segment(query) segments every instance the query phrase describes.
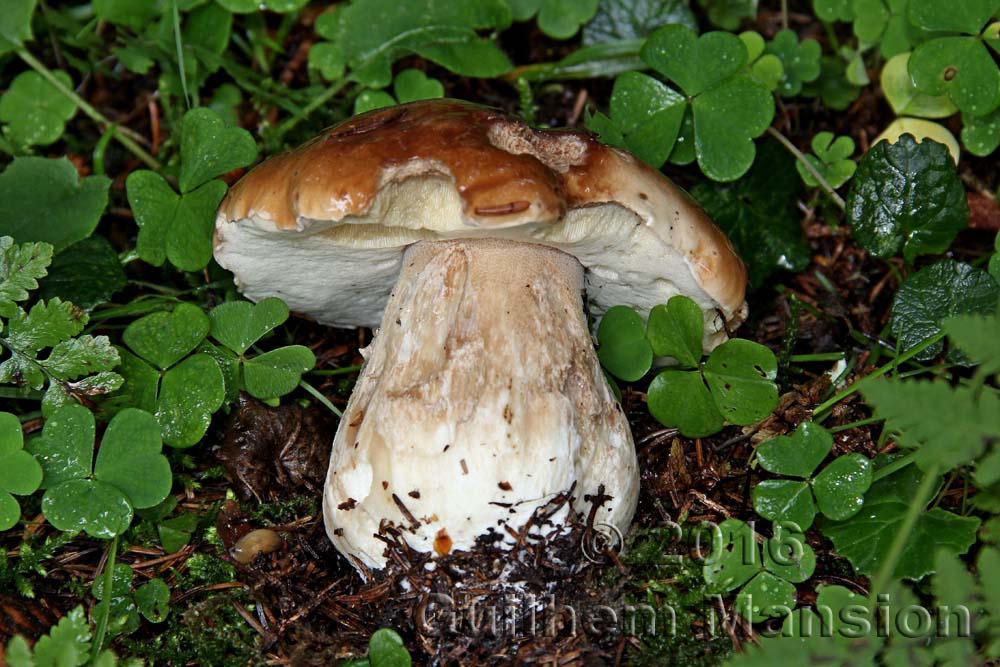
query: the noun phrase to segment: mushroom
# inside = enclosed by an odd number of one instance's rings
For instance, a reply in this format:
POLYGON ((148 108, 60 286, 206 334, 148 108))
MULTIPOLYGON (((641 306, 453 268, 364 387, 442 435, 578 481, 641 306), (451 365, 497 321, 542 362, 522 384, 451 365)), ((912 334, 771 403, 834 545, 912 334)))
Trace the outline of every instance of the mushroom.
POLYGON ((332 326, 378 328, 334 439, 323 499, 326 530, 337 549, 360 567, 383 568, 385 543, 375 537, 390 521, 414 550, 439 554, 472 547, 481 536, 510 544, 509 532, 525 526, 537 508, 572 489, 572 500, 547 520, 559 525, 599 504, 595 522, 626 531, 638 500, 638 470, 630 427, 605 378, 594 351, 583 300, 595 322, 611 306, 624 303, 645 311, 679 293, 693 298, 705 312, 705 350, 718 346, 745 316, 745 268, 727 240, 686 193, 640 161, 581 132, 537 130, 496 110, 451 100, 410 103, 353 117, 299 148, 264 162, 235 185, 219 209, 214 254, 250 300, 278 295, 295 311, 332 326))

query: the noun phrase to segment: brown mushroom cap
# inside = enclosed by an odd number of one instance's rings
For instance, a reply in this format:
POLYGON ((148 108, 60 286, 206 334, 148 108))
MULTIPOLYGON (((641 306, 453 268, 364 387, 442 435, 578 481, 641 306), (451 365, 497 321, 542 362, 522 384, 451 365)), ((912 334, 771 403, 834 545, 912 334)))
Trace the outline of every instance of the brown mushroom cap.
POLYGON ((232 188, 219 210, 216 232, 216 256, 222 266, 231 269, 248 297, 282 296, 293 309, 325 322, 345 326, 375 326, 393 283, 403 249, 418 240, 493 237, 550 245, 577 257, 588 271, 588 293, 595 316, 618 302, 646 310, 679 292, 696 299, 706 312, 706 348, 725 338, 725 330, 745 317, 746 270, 727 239, 684 191, 630 154, 601 144, 585 132, 537 130, 499 111, 454 100, 414 102, 357 116, 331 129, 305 145, 262 163, 232 188), (352 291, 351 295, 315 296, 317 290, 352 291), (379 291, 358 300, 361 291, 379 291))

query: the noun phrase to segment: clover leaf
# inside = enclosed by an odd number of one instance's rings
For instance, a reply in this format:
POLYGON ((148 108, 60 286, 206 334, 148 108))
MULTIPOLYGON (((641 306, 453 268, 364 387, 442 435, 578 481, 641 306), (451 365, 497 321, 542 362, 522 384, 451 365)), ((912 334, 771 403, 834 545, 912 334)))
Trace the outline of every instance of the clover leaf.
POLYGON ((600 134, 603 141, 628 150, 650 165, 659 168, 668 158, 673 150, 679 134, 687 103, 684 97, 655 78, 639 72, 625 72, 615 80, 610 103, 610 118, 598 113, 588 119, 588 127, 600 134))
POLYGON ((536 16, 539 28, 547 35, 556 39, 564 40, 573 37, 581 27, 593 18, 598 8, 598 0, 509 0, 514 20, 519 21, 527 21, 536 16))
POLYGON ((136 409, 126 409, 117 414, 108 425, 95 460, 94 455, 95 420, 89 410, 79 405, 69 405, 57 409, 46 422, 41 437, 32 442, 32 451, 41 463, 44 474, 42 485, 46 490, 42 500, 42 509, 49 522, 61 531, 85 531, 93 537, 108 538, 119 535, 128 528, 135 508, 151 507, 162 501, 170 491, 172 476, 168 461, 161 453, 160 428, 152 414, 136 409))
POLYGON ((935 0, 910 0, 908 14, 910 21, 919 28, 944 35, 929 40, 916 47, 909 62, 909 71, 917 88, 931 95, 948 94, 957 107, 970 116, 984 115, 996 109, 999 101, 1000 83, 997 66, 979 34, 1000 6, 999 0, 971 0, 953 5, 935 0))
POLYGON ((52 244, 56 252, 90 235, 97 225, 108 201, 108 191, 111 181, 103 176, 91 176, 81 179, 74 165, 67 158, 51 159, 36 157, 18 157, 0 175, 0 215, 5 233, 19 242, 44 241, 52 244))
POLYGON ((929 118, 942 118, 955 114, 958 110, 947 95, 932 96, 922 92, 914 84, 908 68, 910 53, 901 53, 890 58, 883 68, 880 79, 884 95, 897 116, 911 116, 929 118))
POLYGON ((411 656, 405 647, 402 639, 398 633, 388 628, 381 628, 373 633, 369 640, 369 653, 367 662, 372 667, 411 667, 411 656))
POLYGON ((131 566, 123 563, 116 563, 113 569, 110 596, 106 590, 105 580, 103 576, 96 578, 91 588, 94 598, 101 602, 109 597, 109 619, 108 632, 110 636, 130 634, 139 628, 139 614, 153 622, 163 622, 169 614, 170 589, 162 579, 154 578, 134 589, 134 572, 131 566))
POLYGON ((4 10, 0 15, 0 56, 13 50, 24 42, 32 39, 31 21, 37 0, 8 0, 5 4, 4 10))
POLYGON ((910 23, 907 17, 908 0, 854 0, 853 32, 863 45, 878 44, 880 53, 883 58, 890 59, 897 55, 910 51, 912 45, 926 38, 926 32, 910 23))
POLYGON ((859 453, 838 457, 814 477, 815 470, 832 449, 832 435, 817 424, 804 421, 792 435, 780 436, 762 444, 757 449, 757 459, 762 468, 776 474, 799 478, 804 481, 784 479, 764 480, 755 487, 753 493, 754 506, 757 513, 779 525, 798 532, 807 530, 812 524, 817 510, 830 519, 843 520, 857 513, 863 506, 865 493, 873 481, 870 461, 859 453))
MULTIPOLYGON (((892 544, 904 521, 922 478, 920 468, 908 466, 874 483, 865 495, 864 510, 845 521, 822 523, 821 532, 833 542, 836 552, 849 560, 859 574, 872 575, 886 559, 892 544)), ((932 545, 949 553, 959 555, 966 552, 975 541, 980 519, 973 517, 963 517, 936 506, 920 514, 898 560, 893 577, 918 579, 934 571, 934 550, 926 548, 932 545)), ((881 456, 875 461, 877 469, 891 460, 881 456)), ((911 404, 907 410, 916 412, 917 407, 911 404)), ((941 413, 937 405, 934 413, 941 413)))
MULTIPOLYGON (((58 140, 65 130, 65 124, 76 114, 76 104, 61 93, 39 74, 33 71, 27 71, 18 75, 0 98, 0 122, 5 123, 5 132, 14 143, 23 147, 48 145, 58 140)), ((59 69, 51 74, 68 88, 73 88, 69 75, 59 69)))
POLYGON ((802 95, 808 97, 820 97, 825 106, 833 110, 846 110, 858 96, 863 84, 857 84, 849 79, 842 60, 836 56, 830 55, 823 55, 820 61, 821 72, 819 78, 813 82, 803 85, 802 95))
POLYGON ((765 53, 767 45, 761 35, 755 31, 744 31, 738 35, 748 52, 748 65, 751 76, 756 80, 767 87, 770 91, 776 91, 785 75, 785 71, 782 59, 772 53, 765 53))
MULTIPOLYGON (((913 348, 941 331, 941 323, 949 317, 966 314, 988 314, 995 311, 1000 291, 1000 287, 986 271, 946 258, 924 268, 908 277, 899 288, 893 300, 890 327, 897 340, 897 351, 904 352, 913 348)), ((915 358, 922 361, 929 360, 940 354, 944 344, 939 342, 918 353, 915 358)))
POLYGON ((802 535, 778 529, 773 537, 765 543, 763 558, 753 528, 745 522, 734 519, 728 519, 719 525, 713 536, 712 550, 703 567, 703 574, 709 593, 724 593, 743 586, 735 601, 736 612, 755 623, 786 614, 794 607, 797 595, 793 583, 804 581, 810 577, 815 567, 815 554, 802 535))
POLYGON ((702 354, 703 315, 700 307, 691 300, 680 296, 670 298, 667 304, 654 307, 649 314, 647 335, 654 354, 659 357, 672 357, 687 368, 697 368, 702 354))
POLYGON ((393 86, 393 95, 381 90, 364 90, 355 100, 353 113, 358 114, 371 110, 420 100, 442 98, 444 94, 444 88, 439 80, 427 77, 425 73, 411 67, 400 72, 395 76, 393 86))
POLYGON ((988 269, 990 274, 999 285, 1000 283, 1000 233, 998 233, 994 243, 994 252, 989 261, 988 269))
POLYGON ((29 495, 39 488, 42 478, 42 468, 31 454, 23 449, 23 435, 19 418, 12 414, 4 412, 0 414, 0 532, 8 530, 16 524, 21 514, 20 506, 13 495, 29 495))
POLYGON ((692 118, 694 153, 702 170, 708 177, 718 181, 736 180, 752 166, 755 154, 753 139, 765 131, 773 118, 774 103, 768 88, 742 70, 748 61, 747 48, 737 36, 719 31, 699 36, 685 26, 669 25, 656 30, 642 47, 640 54, 644 62, 678 85, 686 95, 692 118))
POLYGON ((968 207, 963 186, 955 171, 955 165, 944 145, 927 139, 919 143, 910 135, 904 135, 896 143, 878 142, 861 158, 847 201, 847 219, 853 227, 855 237, 863 247, 876 257, 889 257, 902 250, 906 262, 912 262, 918 255, 942 252, 947 249, 957 232, 967 225, 968 207))
POLYGON ((212 414, 220 408, 225 397, 223 376, 218 364, 210 355, 202 353, 189 354, 203 342, 211 326, 208 318, 199 307, 181 302, 170 312, 154 313, 134 321, 124 330, 123 339, 138 358, 122 350, 122 372, 126 379, 124 390, 117 398, 118 405, 133 406, 154 413, 161 427, 163 440, 173 447, 188 447, 197 443, 207 430, 212 414))
POLYGON ((843 21, 851 21, 854 17, 854 8, 852 0, 813 0, 813 4, 814 12, 818 18, 826 22, 843 21))
POLYGON ((756 423, 771 413, 778 403, 777 387, 774 381, 777 373, 777 365, 773 353, 763 345, 744 339, 731 339, 713 350, 704 365, 703 372, 705 379, 722 414, 728 422, 741 425, 756 423))
POLYGON ((794 97, 801 92, 803 83, 815 81, 820 75, 821 69, 820 65, 821 49, 820 43, 813 39, 805 39, 800 42, 795 32, 789 29, 784 29, 779 31, 771 41, 766 45, 765 52, 774 55, 779 58, 782 64, 784 74, 778 86, 778 92, 784 97, 794 97))
POLYGON ((965 147, 970 153, 979 157, 986 157, 994 152, 1000 144, 1000 108, 986 115, 975 117, 969 117, 963 116, 963 126, 961 134, 962 142, 965 147))
POLYGON ((706 10, 710 22, 714 25, 725 30, 732 31, 736 30, 744 19, 752 19, 756 17, 758 0, 699 0, 699 4, 706 10))
POLYGON ((212 257, 211 241, 214 228, 215 212, 227 189, 223 181, 211 179, 235 169, 248 165, 256 159, 257 151, 252 137, 242 128, 228 127, 215 112, 207 108, 197 108, 186 113, 182 122, 181 143, 180 193, 175 192, 161 176, 149 170, 136 170, 126 180, 128 199, 140 229, 136 249, 140 258, 158 267, 168 260, 180 270, 195 271, 204 268, 212 257))
POLYGON ((648 334, 655 347, 670 354, 678 354, 680 363, 694 366, 694 370, 667 369, 659 373, 650 384, 647 400, 651 414, 665 426, 676 427, 687 437, 703 437, 719 431, 726 421, 736 424, 755 423, 769 414, 777 404, 777 388, 774 382, 777 366, 773 353, 762 345, 740 339, 733 339, 717 347, 699 368, 693 342, 702 340, 704 324, 700 317, 695 321, 693 309, 677 300, 691 301, 685 297, 674 297, 663 311, 659 311, 648 334), (670 336, 662 329, 673 324, 680 329, 670 336), (695 363, 689 364, 693 355, 695 363))
POLYGON ((317 43, 309 52, 310 66, 320 70, 325 77, 333 79, 340 78, 347 67, 351 68, 351 78, 367 88, 383 88, 391 82, 391 64, 399 58, 414 53, 449 69, 459 75, 474 77, 494 77, 504 73, 512 67, 505 53, 490 40, 479 37, 478 30, 503 29, 510 25, 512 18, 510 7, 504 0, 484 0, 473 3, 443 3, 430 0, 419 0, 402 3, 392 0, 352 0, 318 16, 315 26, 317 34, 331 41, 317 43), (372 16, 378 16, 381 20, 372 23, 372 16))
POLYGON ((721 430, 725 421, 700 371, 681 371, 669 369, 661 372, 651 381, 647 397, 650 414, 665 426, 678 428, 682 434, 688 437, 705 437, 721 430))
POLYGON ((652 362, 652 349, 649 342, 646 338, 645 327, 641 317, 635 310, 626 306, 614 306, 605 313, 598 328, 597 337, 599 344, 597 355, 603 366, 612 374, 626 381, 634 381, 640 379, 650 369, 652 362))
MULTIPOLYGON (((854 140, 847 136, 836 137, 830 132, 824 131, 816 134, 813 138, 811 144, 814 155, 805 155, 806 160, 824 177, 831 187, 838 188, 845 184, 854 174, 858 165, 849 157, 854 153, 855 145, 854 140)), ((811 187, 818 187, 819 183, 800 162, 796 162, 796 167, 804 183, 811 187)))
POLYGON ((315 357, 309 349, 300 345, 287 346, 255 356, 246 356, 246 350, 289 317, 288 306, 278 298, 270 297, 255 304, 239 301, 224 303, 213 309, 210 314, 212 337, 235 354, 238 367, 235 371, 240 379, 240 386, 253 396, 263 399, 279 397, 294 390, 301 380, 301 375, 315 366, 315 357))

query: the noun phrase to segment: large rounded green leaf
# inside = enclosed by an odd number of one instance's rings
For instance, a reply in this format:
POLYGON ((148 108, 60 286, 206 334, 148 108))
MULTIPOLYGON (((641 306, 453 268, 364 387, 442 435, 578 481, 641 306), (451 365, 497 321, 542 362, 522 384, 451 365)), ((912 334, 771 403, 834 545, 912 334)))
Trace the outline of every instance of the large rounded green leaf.
POLYGON ((889 59, 882 71, 880 81, 884 95, 897 116, 910 116, 928 118, 943 118, 954 114, 959 110, 947 95, 932 96, 921 92, 914 84, 908 68, 910 53, 902 53, 889 59))
POLYGON ((43 477, 42 469, 35 457, 23 449, 23 436, 20 421, 15 415, 5 412, 0 414, 0 490, 19 495, 29 495, 38 489, 43 477))
MULTIPOLYGON (((905 280, 895 295, 892 306, 891 330, 896 337, 899 351, 904 352, 920 344, 941 331, 941 323, 949 317, 965 314, 987 314, 995 311, 1000 289, 992 277, 985 271, 951 259, 945 259, 928 266, 913 274, 905 280)), ((929 360, 940 354, 944 343, 936 343, 915 356, 919 360, 929 360)))
POLYGON ((89 476, 92 471, 95 436, 95 421, 91 412, 81 405, 75 403, 58 409, 46 421, 41 437, 30 443, 31 450, 41 464, 44 472, 43 482, 44 488, 51 488, 64 481, 89 476))
POLYGON ((753 139, 763 134, 770 125, 774 115, 774 101, 771 92, 764 86, 747 76, 734 76, 726 82, 696 97, 692 104, 695 135, 695 147, 699 165, 706 176, 717 181, 732 181, 746 173, 753 164, 756 152, 753 139))
POLYGON ((212 179, 237 168, 251 164, 257 157, 257 145, 250 133, 240 127, 229 127, 215 111, 205 106, 187 111, 182 121, 181 164, 179 183, 181 193, 186 194, 212 179))
POLYGON ((21 513, 20 506, 16 499, 8 492, 0 490, 0 532, 5 531, 15 526, 20 517, 21 513))
POLYGON ((942 252, 948 248, 957 233, 967 225, 968 207, 965 192, 947 148, 941 144, 927 139, 919 143, 911 136, 905 134, 894 143, 878 142, 861 159, 847 199, 847 218, 853 229, 854 236, 864 248, 877 257, 887 258, 902 250, 907 261, 912 262, 918 255, 942 252))

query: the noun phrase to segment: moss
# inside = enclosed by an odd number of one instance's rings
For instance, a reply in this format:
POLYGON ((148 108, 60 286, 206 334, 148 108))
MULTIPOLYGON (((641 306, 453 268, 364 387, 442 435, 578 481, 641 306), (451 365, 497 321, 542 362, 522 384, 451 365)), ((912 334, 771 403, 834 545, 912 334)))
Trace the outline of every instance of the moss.
POLYGON ((232 565, 216 557, 203 553, 195 553, 186 562, 186 571, 178 576, 178 588, 188 588, 198 585, 210 585, 235 581, 235 570, 232 565))
POLYGON ((251 521, 266 522, 277 525, 290 522, 302 516, 315 515, 318 511, 317 498, 307 496, 297 496, 287 500, 257 504, 244 508, 251 521))
POLYGON ((182 612, 176 609, 172 610, 167 629, 153 637, 140 640, 127 638, 120 643, 126 650, 119 652, 132 656, 144 658, 148 667, 196 664, 217 667, 237 667, 265 665, 257 643, 257 635, 235 609, 232 603, 237 595, 219 594, 190 605, 182 612))
MULTIPOLYGON (((633 605, 647 605, 655 610, 657 625, 654 631, 640 627, 636 633, 642 647, 630 656, 629 662, 634 665, 699 667, 717 665, 732 651, 732 645, 713 600, 707 596, 702 571, 703 563, 691 556, 687 549, 678 548, 693 542, 683 539, 678 541, 676 531, 664 527, 638 532, 621 559, 630 568, 626 590, 626 600, 633 605)), ((685 538, 692 533, 684 531, 685 538)))

